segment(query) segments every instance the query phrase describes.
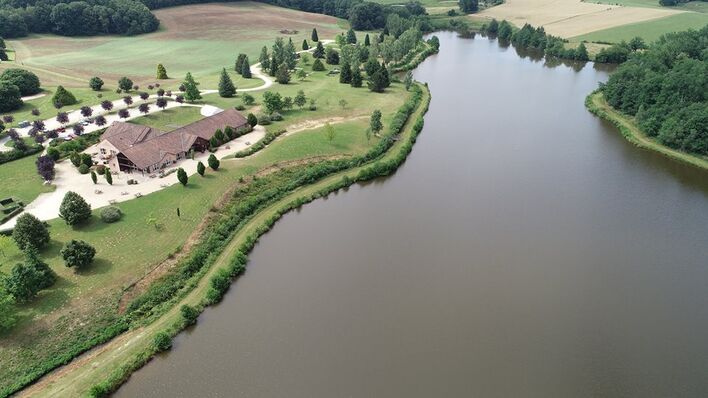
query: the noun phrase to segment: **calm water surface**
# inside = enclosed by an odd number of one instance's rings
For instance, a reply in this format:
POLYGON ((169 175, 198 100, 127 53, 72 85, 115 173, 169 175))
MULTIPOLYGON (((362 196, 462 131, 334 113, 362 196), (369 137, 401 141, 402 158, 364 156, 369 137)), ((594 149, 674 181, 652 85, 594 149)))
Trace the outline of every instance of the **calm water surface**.
POLYGON ((173 350, 136 373, 116 394, 123 397, 708 397, 708 175, 629 145, 616 130, 591 115, 583 106, 584 97, 608 76, 589 64, 580 70, 523 57, 484 38, 464 39, 443 32, 441 53, 420 65, 414 77, 430 84, 433 97, 425 128, 410 157, 394 176, 344 191, 285 216, 255 247, 247 273, 235 284, 219 306, 206 310, 195 328, 177 336, 173 350))

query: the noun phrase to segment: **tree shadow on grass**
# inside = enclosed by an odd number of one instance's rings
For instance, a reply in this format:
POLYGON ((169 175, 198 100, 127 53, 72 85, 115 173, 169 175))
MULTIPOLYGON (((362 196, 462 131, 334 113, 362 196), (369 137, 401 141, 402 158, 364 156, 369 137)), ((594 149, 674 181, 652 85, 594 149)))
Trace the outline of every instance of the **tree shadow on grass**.
POLYGON ((90 276, 104 274, 111 271, 113 267, 113 263, 107 259, 101 258, 95 258, 93 262, 89 266, 84 269, 78 269, 75 271, 77 275, 84 276, 90 276))

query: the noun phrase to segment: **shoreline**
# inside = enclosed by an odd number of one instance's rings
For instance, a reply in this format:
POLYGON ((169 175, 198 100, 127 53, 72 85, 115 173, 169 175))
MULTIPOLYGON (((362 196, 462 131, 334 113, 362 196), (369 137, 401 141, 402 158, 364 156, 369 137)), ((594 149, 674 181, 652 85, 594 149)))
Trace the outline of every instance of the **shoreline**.
POLYGON ((627 116, 615 110, 606 102, 602 93, 598 91, 594 91, 586 97, 585 105, 588 110, 596 116, 611 123, 619 130, 623 137, 633 144, 643 149, 650 150, 669 158, 695 167, 708 172, 708 159, 703 159, 697 156, 676 150, 658 143, 646 136, 632 120, 627 116))
POLYGON ((238 230, 213 264, 205 268, 189 292, 171 302, 170 309, 147 325, 130 330, 117 336, 106 343, 74 358, 73 362, 55 369, 17 393, 17 396, 51 396, 59 394, 87 394, 94 396, 104 396, 114 391, 129 378, 130 374, 146 364, 157 352, 152 343, 156 334, 167 332, 172 338, 185 328, 179 308, 184 304, 195 306, 201 312, 208 306, 205 302, 212 278, 221 272, 228 271, 234 256, 242 251, 242 247, 252 247, 259 236, 267 232, 278 219, 290 211, 321 197, 352 184, 394 172, 405 160, 423 126, 423 117, 427 111, 431 96, 427 86, 417 83, 422 94, 420 100, 405 122, 399 134, 403 139, 395 141, 383 156, 355 167, 349 168, 325 177, 315 183, 302 186, 253 215, 248 222, 238 230), (375 165, 394 166, 385 174, 365 173, 375 165))

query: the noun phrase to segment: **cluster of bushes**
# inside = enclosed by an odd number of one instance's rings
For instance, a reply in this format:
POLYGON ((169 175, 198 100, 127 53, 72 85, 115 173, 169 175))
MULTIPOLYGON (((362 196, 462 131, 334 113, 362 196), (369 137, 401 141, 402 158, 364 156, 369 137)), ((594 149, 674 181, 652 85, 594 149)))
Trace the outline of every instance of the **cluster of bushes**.
POLYGON ((42 145, 38 144, 27 146, 21 138, 17 138, 16 140, 13 140, 15 144, 13 148, 8 151, 4 151, 0 152, 0 165, 18 159, 41 152, 43 149, 42 145))
POLYGON ((535 28, 529 24, 525 24, 522 28, 511 35, 511 41, 516 47, 533 49, 543 51, 544 55, 573 60, 582 61, 589 61, 589 56, 584 43, 580 43, 577 48, 573 49, 565 48, 566 40, 546 33, 543 27, 535 28))
POLYGON ((665 35, 648 47, 646 51, 636 53, 612 74, 606 84, 601 86, 601 90, 609 105, 624 113, 635 116, 641 130, 650 137, 656 138, 660 143, 675 149, 704 156, 708 156, 708 84, 706 80, 708 73, 708 25, 699 31, 693 30, 665 35))
POLYGON ((264 148, 273 141, 279 136, 286 132, 285 128, 274 132, 267 132, 265 136, 253 145, 234 154, 234 158, 241 158, 249 156, 264 148))
POLYGON ((624 41, 610 45, 609 47, 604 48, 599 51, 595 58, 595 62, 606 63, 620 64, 625 62, 629 59, 630 55, 639 50, 647 49, 647 47, 643 40, 639 37, 635 37, 628 43, 624 41))
MULTIPOLYGON (((104 129, 81 135, 69 141, 64 140, 60 138, 56 138, 50 142, 46 153, 51 156, 56 160, 72 155, 72 154, 81 152, 90 146, 99 142, 101 134, 106 130, 104 129)), ((76 168, 80 166, 75 164, 76 168)))
POLYGON ((101 34, 116 34, 133 35, 155 31, 160 23, 157 19, 143 3, 133 0, 94 0, 72 1, 48 0, 31 0, 20 2, 9 0, 0 0, 0 37, 13 38, 26 36, 30 33, 52 33, 68 36, 81 36, 101 34))
MULTIPOLYGON (((6 112, 15 110, 20 108, 23 104, 21 97, 36 94, 41 91, 39 78, 33 73, 24 69, 12 68, 4 70, 0 76, 0 112, 6 112)), ((0 16, 0 26, 2 26, 2 21, 0 16)))

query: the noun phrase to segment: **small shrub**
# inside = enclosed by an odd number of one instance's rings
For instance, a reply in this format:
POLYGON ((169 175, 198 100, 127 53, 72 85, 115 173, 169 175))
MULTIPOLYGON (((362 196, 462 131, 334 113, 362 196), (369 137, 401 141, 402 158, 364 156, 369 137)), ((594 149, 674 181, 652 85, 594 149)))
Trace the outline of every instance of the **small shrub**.
POLYGON ((85 164, 81 164, 78 169, 79 173, 82 174, 88 174, 90 170, 89 166, 88 166, 85 164))
POLYGON ((257 117, 258 123, 259 124, 264 126, 267 125, 271 124, 271 118, 267 115, 262 114, 257 117))
POLYGON ((278 112, 274 112, 274 113, 270 115, 270 120, 273 121, 281 121, 283 120, 283 116, 279 113, 278 112))
POLYGON ((60 253, 65 263, 65 267, 75 267, 79 269, 85 268, 92 263, 96 253, 96 249, 86 242, 78 240, 72 240, 64 246, 60 253))
POLYGON ((185 323, 185 325, 190 325, 195 324, 199 315, 199 312, 194 307, 187 305, 182 305, 180 309, 180 311, 185 323))
POLYGON ((243 111, 247 108, 243 105, 239 104, 240 105, 235 106, 235 109, 241 111, 243 111))
POLYGON ((165 351, 170 349, 172 345, 172 340, 169 334, 163 331, 156 334, 153 340, 153 347, 157 353, 158 352, 165 351))
POLYGON ((100 217, 103 222, 108 223, 112 223, 116 222, 120 220, 122 216, 122 212, 119 207, 113 206, 109 206, 104 208, 100 211, 100 217))

